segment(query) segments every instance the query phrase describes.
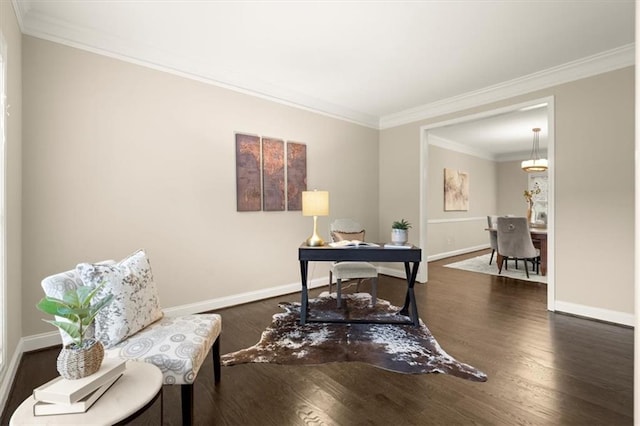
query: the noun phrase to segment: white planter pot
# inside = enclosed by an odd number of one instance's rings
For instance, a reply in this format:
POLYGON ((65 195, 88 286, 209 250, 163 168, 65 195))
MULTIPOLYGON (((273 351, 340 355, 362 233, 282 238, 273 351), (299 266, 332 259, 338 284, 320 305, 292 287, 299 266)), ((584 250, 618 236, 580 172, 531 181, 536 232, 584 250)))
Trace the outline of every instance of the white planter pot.
POLYGON ((397 245, 403 245, 407 243, 408 239, 408 231, 403 229, 392 229, 391 238, 391 240, 392 244, 397 245))

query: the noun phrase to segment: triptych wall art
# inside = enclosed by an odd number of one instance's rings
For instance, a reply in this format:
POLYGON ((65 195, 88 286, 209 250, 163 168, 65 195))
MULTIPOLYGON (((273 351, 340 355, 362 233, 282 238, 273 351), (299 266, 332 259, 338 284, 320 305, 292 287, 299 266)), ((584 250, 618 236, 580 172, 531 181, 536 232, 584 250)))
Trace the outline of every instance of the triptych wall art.
POLYGON ((294 142, 285 142, 281 139, 263 137, 252 135, 236 133, 236 175, 237 211, 285 211, 300 211, 302 207, 302 192, 306 190, 307 181, 306 162, 306 144, 294 142))
POLYGON ((444 211, 469 211, 469 175, 465 172, 457 170, 445 168, 444 171, 444 211))

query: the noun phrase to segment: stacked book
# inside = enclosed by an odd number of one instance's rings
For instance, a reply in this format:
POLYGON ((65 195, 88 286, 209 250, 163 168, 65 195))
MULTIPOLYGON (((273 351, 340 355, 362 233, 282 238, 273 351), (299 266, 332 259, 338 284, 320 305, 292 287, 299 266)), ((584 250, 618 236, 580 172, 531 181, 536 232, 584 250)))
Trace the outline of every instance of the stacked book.
POLYGON ((36 402, 33 407, 34 416, 49 415, 54 415, 86 412, 124 373, 127 361, 114 358, 105 358, 99 370, 90 376, 75 380, 68 380, 61 377, 56 378, 35 389, 33 395, 36 402))

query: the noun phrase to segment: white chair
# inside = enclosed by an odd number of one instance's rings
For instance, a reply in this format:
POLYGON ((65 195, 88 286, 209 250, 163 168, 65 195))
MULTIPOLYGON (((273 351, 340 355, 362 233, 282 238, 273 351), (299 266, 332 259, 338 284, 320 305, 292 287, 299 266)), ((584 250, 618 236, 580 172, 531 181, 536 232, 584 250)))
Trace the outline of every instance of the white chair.
MULTIPOLYGON (((76 269, 46 277, 41 284, 46 296, 61 298, 68 289, 85 285, 94 286, 103 280, 107 283, 100 292, 111 292, 115 296, 114 301, 100 312, 87 336, 99 339, 105 347, 105 357, 116 357, 147 362, 156 365, 163 374, 163 385, 181 385, 183 425, 191 424, 193 417, 193 384, 199 370, 211 349, 214 369, 214 384, 220 381, 220 336, 222 325, 221 315, 215 314, 201 314, 174 316, 165 316, 160 308, 149 262, 144 251, 140 250, 119 262, 109 261, 96 264, 80 263, 76 269)), ((61 331, 63 345, 69 344, 72 340, 61 331)))
MULTIPOLYGON (((332 284, 334 275, 336 277, 337 297, 337 306, 341 307, 341 289, 342 280, 346 280, 357 279, 356 291, 359 291, 360 283, 365 279, 371 279, 372 285, 372 292, 371 297, 372 306, 375 306, 377 299, 377 290, 378 272, 376 267, 372 264, 368 262, 359 262, 345 261, 343 262, 335 262, 330 266, 329 279, 329 293, 331 293, 332 284)), ((337 219, 330 224, 330 233, 332 241, 353 240, 365 241, 365 231, 359 223, 351 219, 337 219)))

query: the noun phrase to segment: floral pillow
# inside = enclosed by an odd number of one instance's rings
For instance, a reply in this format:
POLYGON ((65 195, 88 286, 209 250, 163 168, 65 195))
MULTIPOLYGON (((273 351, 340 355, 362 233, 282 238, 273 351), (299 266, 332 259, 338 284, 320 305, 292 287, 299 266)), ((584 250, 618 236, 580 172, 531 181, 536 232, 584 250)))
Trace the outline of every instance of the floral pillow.
POLYGON ((94 299, 96 302, 109 293, 114 294, 114 300, 97 314, 95 321, 95 335, 103 344, 107 348, 111 347, 156 321, 163 316, 149 261, 144 250, 139 250, 121 261, 112 265, 83 263, 76 265, 76 271, 86 286, 96 286, 104 281, 105 284, 94 299))

